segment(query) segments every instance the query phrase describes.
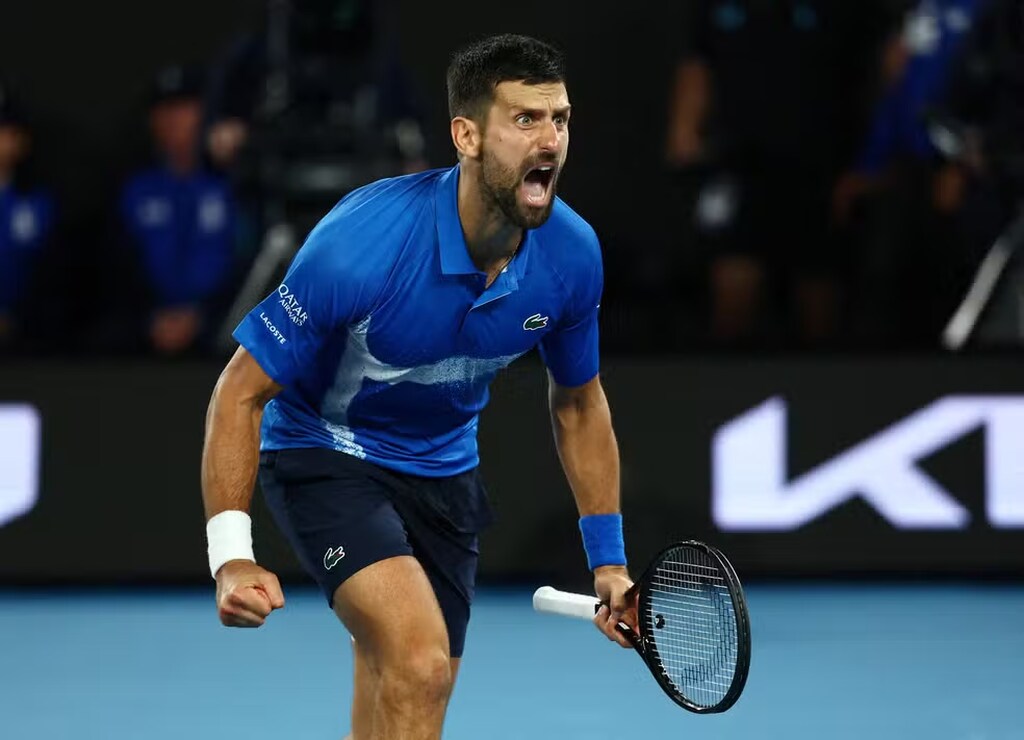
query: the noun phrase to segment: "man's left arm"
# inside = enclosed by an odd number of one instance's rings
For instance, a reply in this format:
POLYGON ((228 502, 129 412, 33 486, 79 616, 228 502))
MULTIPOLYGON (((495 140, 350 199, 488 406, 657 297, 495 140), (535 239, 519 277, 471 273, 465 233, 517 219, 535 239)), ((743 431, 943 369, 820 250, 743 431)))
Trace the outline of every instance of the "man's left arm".
POLYGON ((621 530, 619 456, 607 400, 598 376, 578 387, 559 386, 549 374, 549 404, 555 441, 561 463, 576 501, 589 562, 594 572, 596 596, 605 604, 595 618, 595 625, 611 639, 629 648, 630 642, 617 631, 616 626, 620 621, 636 627, 635 597, 627 593, 632 584, 626 568, 621 530))

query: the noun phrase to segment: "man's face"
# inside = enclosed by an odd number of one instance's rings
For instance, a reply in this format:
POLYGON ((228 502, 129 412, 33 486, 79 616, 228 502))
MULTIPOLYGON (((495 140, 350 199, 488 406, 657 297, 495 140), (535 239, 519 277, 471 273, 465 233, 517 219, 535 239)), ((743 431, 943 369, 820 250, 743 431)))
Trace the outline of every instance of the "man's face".
POLYGON ((202 120, 202 106, 199 100, 186 98, 170 100, 159 103, 152 109, 150 116, 151 131, 157 148, 163 155, 173 159, 186 158, 194 153, 198 145, 202 120))
POLYGON ((510 222, 524 229, 537 228, 547 220, 553 207, 557 181, 566 158, 569 138, 568 126, 570 109, 567 92, 563 83, 548 83, 529 85, 519 82, 503 82, 496 86, 493 102, 488 112, 481 147, 482 186, 486 196, 494 202, 510 222))

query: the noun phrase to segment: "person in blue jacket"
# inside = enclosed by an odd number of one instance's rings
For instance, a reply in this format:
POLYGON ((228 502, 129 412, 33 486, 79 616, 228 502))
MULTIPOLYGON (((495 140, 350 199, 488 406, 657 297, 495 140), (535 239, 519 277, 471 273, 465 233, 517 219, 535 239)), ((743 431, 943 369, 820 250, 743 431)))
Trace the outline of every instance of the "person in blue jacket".
POLYGON ((963 237, 962 213, 969 185, 968 173, 961 163, 947 158, 935 144, 932 119, 947 95, 951 74, 985 0, 918 0, 906 15, 901 33, 891 42, 892 78, 877 100, 866 135, 852 168, 841 178, 834 192, 833 206, 837 223, 851 227, 856 251, 852 270, 851 321, 854 340, 882 346, 933 345, 961 294, 971 267, 963 237))
POLYGON ((202 349, 222 309, 234 274, 236 208, 227 180, 203 168, 200 145, 203 112, 201 75, 183 67, 169 67, 160 72, 149 114, 150 131, 158 159, 157 165, 133 175, 124 187, 120 199, 120 216, 143 281, 148 311, 147 342, 159 354, 173 355, 202 349))
POLYGON ((0 350, 11 349, 31 340, 35 327, 32 319, 38 269, 45 249, 53 231, 55 208, 51 196, 44 190, 30 185, 27 176, 27 165, 31 150, 31 137, 27 122, 4 87, 0 85, 0 350))

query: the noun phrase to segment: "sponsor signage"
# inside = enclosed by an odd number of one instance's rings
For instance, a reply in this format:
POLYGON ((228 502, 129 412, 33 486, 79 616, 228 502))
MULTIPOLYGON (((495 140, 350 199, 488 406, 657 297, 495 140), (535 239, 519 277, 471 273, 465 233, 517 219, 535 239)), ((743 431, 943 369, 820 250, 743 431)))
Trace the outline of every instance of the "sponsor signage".
MULTIPOLYGON (((669 541, 693 538, 713 543, 729 555, 742 578, 804 576, 1024 576, 1024 374, 1015 358, 930 358, 904 358, 604 360, 602 374, 621 452, 627 556, 641 564, 669 541)), ((43 363, 0 365, 0 582, 209 582, 199 474, 205 414, 221 363, 43 363)), ((499 373, 479 428, 481 469, 498 522, 481 535, 480 582, 508 579, 581 588, 591 585, 580 541, 575 504, 557 459, 546 402, 547 376, 534 354, 499 373)), ((287 581, 309 583, 257 495, 252 509, 256 557, 287 581)))
POLYGON ((960 502, 957 494, 922 471, 918 462, 976 431, 984 431, 984 472, 985 516, 990 526, 1004 528, 1024 527, 1024 396, 952 396, 938 399, 797 476, 789 477, 786 460, 789 441, 786 400, 780 396, 771 398, 719 427, 712 441, 712 507, 715 524, 724 531, 789 531, 797 529, 852 498, 860 498, 896 529, 964 529, 971 524, 971 514, 960 502))
POLYGON ((0 404, 0 527, 25 514, 35 506, 39 495, 41 420, 37 409, 29 404, 0 404))

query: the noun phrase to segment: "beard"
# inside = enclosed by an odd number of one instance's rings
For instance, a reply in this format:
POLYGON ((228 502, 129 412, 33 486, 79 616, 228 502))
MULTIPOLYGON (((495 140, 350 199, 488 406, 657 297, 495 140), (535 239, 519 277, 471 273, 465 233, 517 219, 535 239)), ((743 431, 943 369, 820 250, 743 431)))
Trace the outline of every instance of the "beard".
POLYGON ((503 164, 485 149, 482 154, 481 171, 481 187, 486 198, 494 204, 511 224, 521 229, 534 229, 544 224, 549 218, 553 208, 558 174, 558 170, 553 174, 550 186, 551 195, 546 205, 537 208, 520 203, 517 194, 524 177, 529 170, 549 160, 534 162, 520 172, 503 164))

